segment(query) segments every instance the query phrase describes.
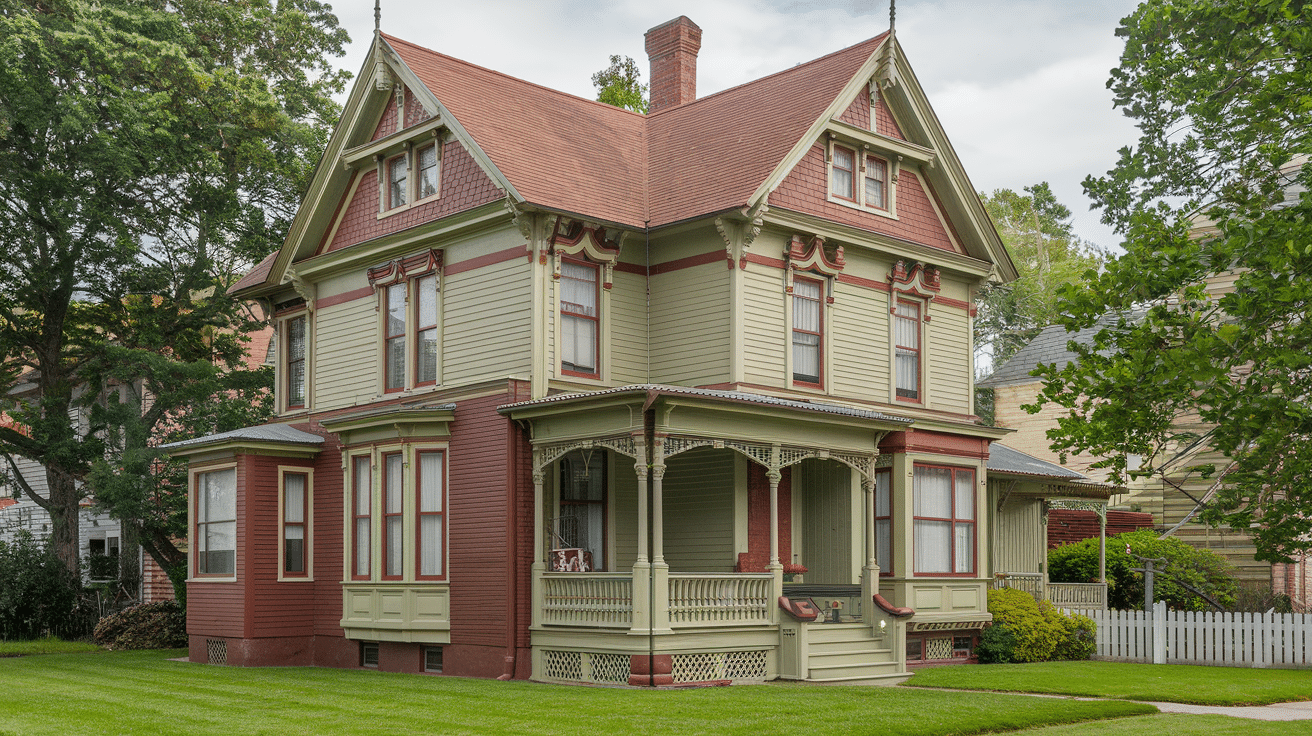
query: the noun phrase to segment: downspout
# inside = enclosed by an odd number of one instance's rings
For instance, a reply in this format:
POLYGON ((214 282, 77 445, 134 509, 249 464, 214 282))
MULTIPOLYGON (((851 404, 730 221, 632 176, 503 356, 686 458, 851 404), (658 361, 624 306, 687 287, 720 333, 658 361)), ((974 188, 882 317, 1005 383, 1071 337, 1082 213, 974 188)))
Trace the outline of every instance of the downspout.
MULTIPOLYGON (((646 281, 646 311, 647 364, 646 381, 651 385, 651 306, 650 219, 644 222, 646 281)), ((647 577, 648 585, 648 660, 647 667, 650 687, 655 687, 654 678, 654 632, 652 624, 654 611, 650 610, 650 602, 655 601, 655 589, 654 576, 649 569, 647 577)), ((647 398, 643 408, 644 434, 646 438, 646 452, 651 453, 654 446, 654 412, 651 408, 657 397, 657 392, 649 388, 647 398)), ((651 494, 652 474, 648 471, 646 479, 646 487, 640 490, 648 495, 647 510, 651 514, 651 494)), ((649 536, 653 527, 648 519, 647 526, 649 536)), ((648 549, 652 547, 650 537, 647 541, 648 549)), ((643 460, 650 466, 650 456, 643 460)))
POLYGON ((506 544, 508 557, 506 598, 508 611, 506 653, 504 658, 505 670, 497 679, 503 681, 513 679, 516 667, 518 616, 517 601, 517 574, 518 552, 517 548, 516 519, 518 511, 517 500, 517 489, 519 484, 518 465, 518 446, 516 434, 517 427, 513 421, 508 421, 507 446, 506 544))

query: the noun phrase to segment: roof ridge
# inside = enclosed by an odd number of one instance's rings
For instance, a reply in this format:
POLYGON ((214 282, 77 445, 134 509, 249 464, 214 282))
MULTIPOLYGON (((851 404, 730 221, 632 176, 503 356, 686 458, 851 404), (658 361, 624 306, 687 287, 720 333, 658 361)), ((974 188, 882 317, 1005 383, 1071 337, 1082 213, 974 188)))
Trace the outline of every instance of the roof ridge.
POLYGON ((582 97, 565 91, 534 82, 452 56, 384 32, 380 34, 390 42, 400 43, 463 65, 570 99, 607 109, 624 113, 644 120, 649 116, 634 111, 582 97))

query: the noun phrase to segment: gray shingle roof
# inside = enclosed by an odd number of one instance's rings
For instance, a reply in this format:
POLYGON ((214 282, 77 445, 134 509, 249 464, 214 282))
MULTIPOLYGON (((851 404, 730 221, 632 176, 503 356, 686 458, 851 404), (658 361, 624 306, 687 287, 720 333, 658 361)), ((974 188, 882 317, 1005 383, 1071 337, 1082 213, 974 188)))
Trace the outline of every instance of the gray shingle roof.
POLYGON ((1091 479, 1077 472, 1056 464, 1039 459, 1017 450, 995 442, 990 444, 990 452, 987 464, 988 473, 1010 474, 1048 477, 1092 483, 1091 479))
MULTIPOLYGON (((1103 328, 1115 325, 1119 315, 1109 314, 1101 318, 1095 325, 1072 334, 1060 325, 1052 325, 1045 328, 1029 343, 1004 363, 996 368, 992 374, 976 383, 980 387, 991 387, 1040 381, 1040 378, 1029 375, 1038 365, 1056 363, 1058 370, 1077 360, 1077 355, 1066 347, 1071 340, 1081 344, 1091 344, 1095 334, 1103 328)), ((1133 319, 1139 317, 1140 313, 1132 312, 1126 315, 1133 319)))
POLYGON ((296 429, 286 424, 269 424, 256 426, 179 441, 162 445, 160 449, 169 450, 235 441, 262 442, 272 442, 285 444, 320 445, 325 441, 323 437, 296 429))

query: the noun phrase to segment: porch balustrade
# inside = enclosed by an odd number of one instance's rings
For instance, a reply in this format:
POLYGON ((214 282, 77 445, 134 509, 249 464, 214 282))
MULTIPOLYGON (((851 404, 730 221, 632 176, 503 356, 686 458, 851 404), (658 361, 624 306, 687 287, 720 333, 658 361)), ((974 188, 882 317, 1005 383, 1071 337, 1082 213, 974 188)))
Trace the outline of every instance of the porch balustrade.
POLYGON ((1059 608, 1082 609, 1107 609, 1107 585, 1103 583, 1048 583, 1046 587, 1047 593, 1047 599, 1059 608))
POLYGON ((1041 573, 998 573, 992 585, 993 589, 1009 588, 1023 591, 1030 594, 1037 600, 1043 600, 1045 596, 1045 576, 1041 573))
POLYGON ((629 628, 632 622, 632 576, 628 573, 541 573, 543 595, 542 624, 598 628, 629 628))
POLYGON ((775 578, 771 573, 707 574, 671 573, 669 577, 669 616, 671 628, 720 626, 764 625, 770 623, 771 588, 775 578))

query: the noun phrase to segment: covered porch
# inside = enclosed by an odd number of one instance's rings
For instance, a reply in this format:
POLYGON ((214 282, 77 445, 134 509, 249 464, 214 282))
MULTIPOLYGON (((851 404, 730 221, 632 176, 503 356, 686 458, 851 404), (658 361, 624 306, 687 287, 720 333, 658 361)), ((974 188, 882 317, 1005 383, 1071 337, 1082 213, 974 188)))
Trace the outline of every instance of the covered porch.
POLYGON ((658 386, 641 386, 542 399, 501 408, 530 431, 534 512, 532 638, 535 679, 638 684, 816 678, 815 673, 846 677, 902 673, 897 618, 872 603, 878 591, 874 484, 880 438, 910 421, 872 412, 737 393, 658 386), (830 671, 818 670, 809 646, 796 647, 810 638, 858 656, 833 659, 830 671), (807 604, 819 600, 839 602, 823 616, 808 615, 807 604), (783 603, 796 596, 803 610, 783 603))

